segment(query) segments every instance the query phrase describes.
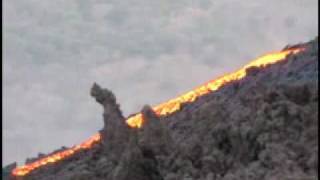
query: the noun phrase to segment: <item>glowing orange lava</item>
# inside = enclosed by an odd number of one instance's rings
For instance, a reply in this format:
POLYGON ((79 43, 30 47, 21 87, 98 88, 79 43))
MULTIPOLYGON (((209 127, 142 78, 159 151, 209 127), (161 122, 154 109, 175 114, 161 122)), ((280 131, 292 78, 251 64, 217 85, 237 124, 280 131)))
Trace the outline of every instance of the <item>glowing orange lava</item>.
MULTIPOLYGON (((284 51, 272 53, 267 54, 258 58, 250 63, 239 70, 235 72, 231 73, 210 81, 201 86, 198 87, 188 92, 166 102, 156 106, 152 109, 159 115, 166 115, 170 114, 179 110, 182 104, 188 102, 193 102, 199 97, 210 92, 215 91, 225 84, 230 82, 244 78, 246 75, 246 69, 253 67, 263 67, 267 65, 275 63, 284 59, 287 55, 291 53, 296 54, 303 49, 289 49, 284 51)), ((132 127, 136 127, 140 128, 143 123, 142 115, 139 113, 127 119, 127 124, 132 127)))
POLYGON ((56 162, 72 155, 78 151, 81 150, 88 149, 92 147, 94 143, 100 141, 101 137, 99 133, 97 133, 84 142, 69 149, 64 150, 53 154, 46 157, 40 159, 36 161, 17 168, 12 171, 12 174, 16 176, 23 176, 31 172, 31 171, 47 164, 56 162))
MULTIPOLYGON (((241 79, 246 76, 246 69, 253 67, 261 67, 278 62, 284 59, 287 55, 291 53, 295 54, 299 52, 304 49, 298 48, 293 49, 288 49, 280 52, 270 53, 260 57, 250 63, 239 70, 233 73, 228 74, 204 84, 204 85, 198 87, 193 90, 186 93, 176 98, 170 100, 166 102, 153 107, 153 109, 157 114, 162 116, 170 114, 179 110, 182 104, 188 102, 193 102, 199 97, 210 92, 215 91, 225 84, 233 81, 241 79)), ((23 176, 40 167, 46 165, 50 163, 54 163, 58 161, 66 158, 72 155, 80 150, 88 149, 92 147, 95 143, 100 141, 102 136, 98 133, 93 136, 79 145, 77 145, 69 149, 61 151, 40 159, 32 163, 27 164, 23 166, 15 168, 11 173, 15 176, 23 176)), ((139 113, 127 119, 126 121, 129 126, 133 128, 139 128, 143 125, 143 121, 141 113, 139 113)))

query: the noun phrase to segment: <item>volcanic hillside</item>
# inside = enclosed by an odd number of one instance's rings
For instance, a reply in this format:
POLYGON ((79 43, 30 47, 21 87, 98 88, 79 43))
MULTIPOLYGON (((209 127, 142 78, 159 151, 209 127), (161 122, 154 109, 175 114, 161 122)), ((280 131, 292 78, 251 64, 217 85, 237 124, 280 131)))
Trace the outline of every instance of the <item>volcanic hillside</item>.
POLYGON ((241 76, 222 82, 214 89, 201 88, 201 96, 191 98, 186 101, 180 99, 181 104, 172 103, 154 108, 147 105, 142 108, 141 113, 135 114, 127 118, 123 116, 115 97, 111 91, 102 88, 95 83, 91 90, 91 94, 104 109, 104 128, 91 139, 80 145, 68 149, 62 148, 48 155, 41 155, 36 158, 28 159, 26 165, 22 167, 16 167, 14 163, 3 169, 3 178, 8 179, 39 180, 187 180, 270 180, 317 179, 318 170, 318 38, 309 42, 286 47, 283 51, 291 52, 279 61, 261 67, 248 66, 241 76), (127 121, 130 119, 137 120, 137 116, 139 121, 127 121))

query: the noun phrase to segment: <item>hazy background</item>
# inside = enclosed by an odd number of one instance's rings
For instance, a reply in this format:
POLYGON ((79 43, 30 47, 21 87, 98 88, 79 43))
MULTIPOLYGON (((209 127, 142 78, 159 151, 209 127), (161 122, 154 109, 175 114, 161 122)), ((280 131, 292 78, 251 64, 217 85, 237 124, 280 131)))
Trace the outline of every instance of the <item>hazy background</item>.
POLYGON ((154 105, 173 97, 217 76, 236 69, 258 56, 267 52, 281 49, 288 43, 292 44, 313 39, 318 33, 318 0, 160 0, 156 1, 144 0, 22 0, 3 0, 3 26, 3 119, 3 163, 7 164, 14 161, 21 163, 28 157, 36 156, 38 152, 48 153, 64 145, 69 146, 79 143, 103 127, 102 108, 89 96, 89 91, 94 81, 114 91, 125 115, 139 111, 145 103, 154 105))

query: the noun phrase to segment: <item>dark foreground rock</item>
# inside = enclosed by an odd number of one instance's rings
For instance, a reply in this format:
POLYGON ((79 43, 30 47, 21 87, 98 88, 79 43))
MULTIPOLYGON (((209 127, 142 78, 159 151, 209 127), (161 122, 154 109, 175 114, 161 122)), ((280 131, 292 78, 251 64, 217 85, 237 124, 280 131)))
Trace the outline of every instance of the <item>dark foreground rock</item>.
POLYGON ((300 180, 317 179, 318 170, 318 39, 308 43, 297 45, 306 48, 304 52, 294 55, 289 55, 285 61, 259 69, 250 69, 247 76, 243 79, 226 85, 217 91, 199 98, 193 103, 183 105, 180 111, 166 117, 158 117, 148 105, 141 110, 144 120, 143 129, 131 129, 127 126, 114 96, 111 91, 102 88, 96 84, 92 88, 91 95, 96 98, 97 102, 103 105, 105 127, 100 131, 104 134, 102 143, 95 145, 92 149, 80 152, 64 161, 38 169, 22 179, 51 180, 49 179, 69 180, 100 180, 104 179, 117 180, 237 180, 241 179, 250 180, 300 180))

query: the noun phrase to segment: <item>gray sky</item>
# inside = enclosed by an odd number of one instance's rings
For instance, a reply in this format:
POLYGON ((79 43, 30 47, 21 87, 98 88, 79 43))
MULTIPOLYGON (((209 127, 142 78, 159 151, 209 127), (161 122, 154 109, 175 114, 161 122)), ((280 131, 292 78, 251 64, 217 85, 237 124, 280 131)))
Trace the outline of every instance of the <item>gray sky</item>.
POLYGON ((64 145, 69 146, 79 143, 103 127, 102 108, 89 96, 89 91, 94 81, 114 91, 125 115, 139 111, 145 103, 154 105, 176 96, 217 76, 236 69, 258 56, 267 52, 281 49, 288 43, 292 44, 313 39, 318 33, 318 0, 161 0, 157 1, 143 0, 67 0, 4 0, 3 28, 3 113, 3 163, 7 164, 14 161, 21 163, 28 157, 34 157, 40 152, 48 153, 64 145))

